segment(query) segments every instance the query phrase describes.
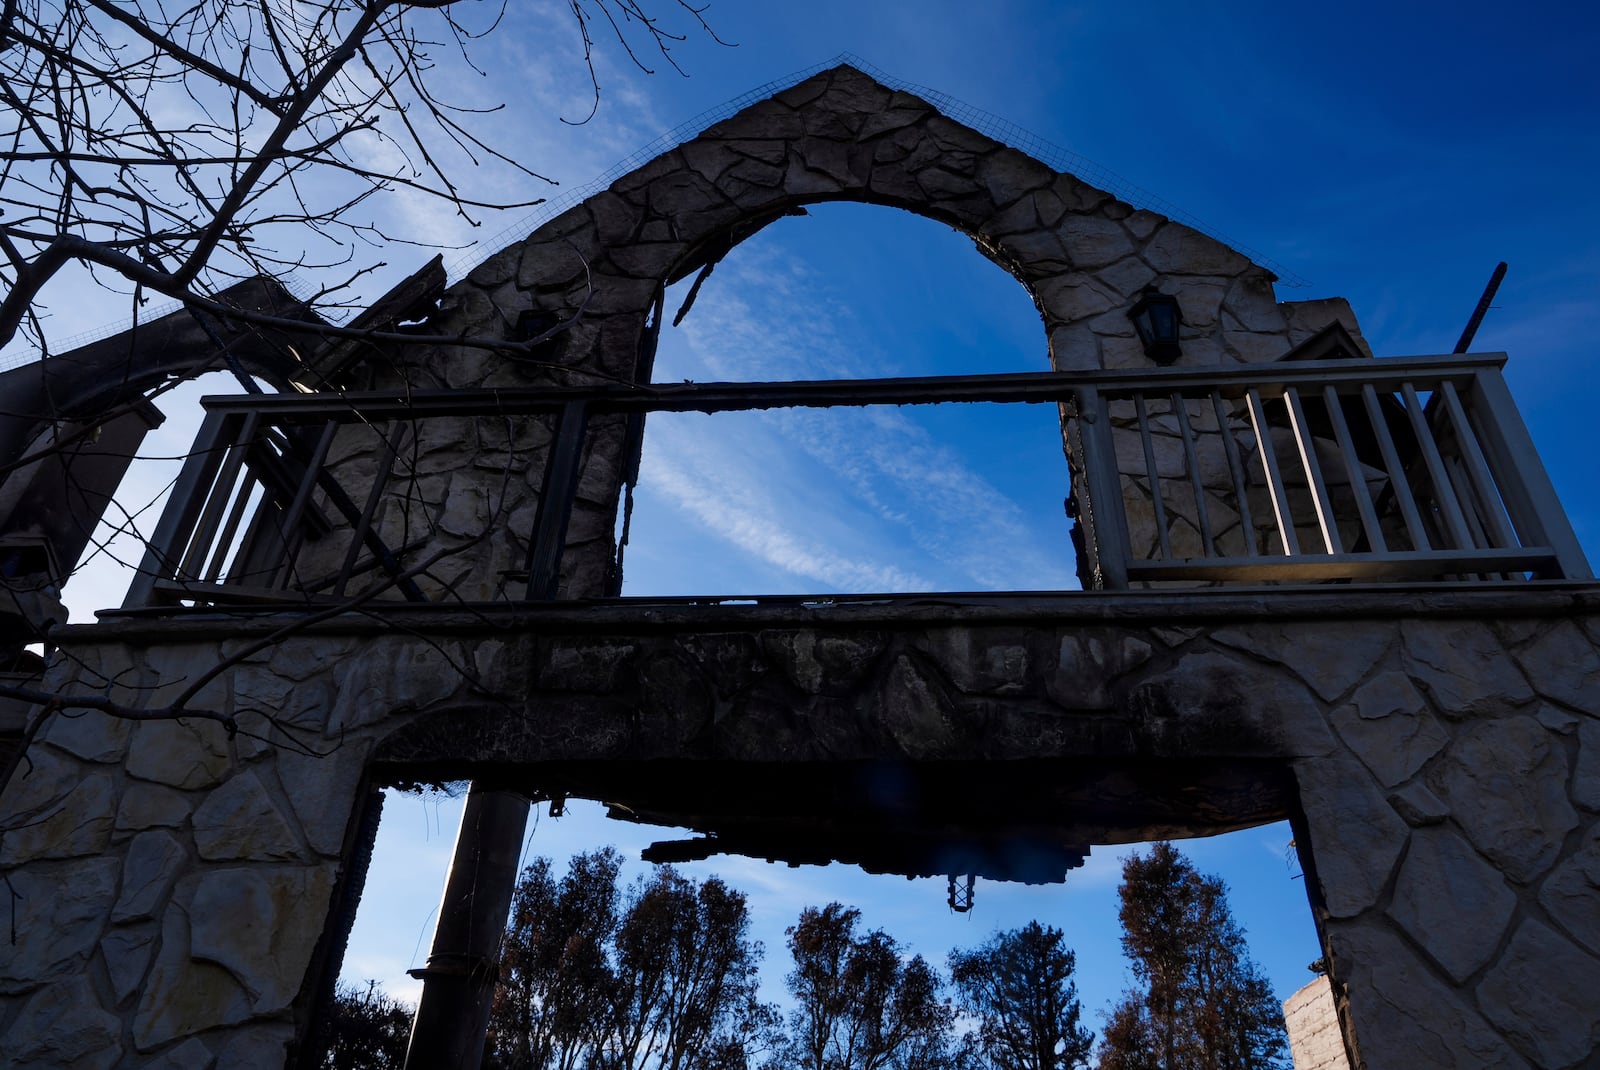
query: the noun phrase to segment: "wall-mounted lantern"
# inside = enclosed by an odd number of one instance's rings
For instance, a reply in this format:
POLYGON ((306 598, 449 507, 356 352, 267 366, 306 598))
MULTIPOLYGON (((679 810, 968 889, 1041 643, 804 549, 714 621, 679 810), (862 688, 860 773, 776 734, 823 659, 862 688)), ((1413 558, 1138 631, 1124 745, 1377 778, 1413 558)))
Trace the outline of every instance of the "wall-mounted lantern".
POLYGON ((1176 296, 1160 293, 1154 285, 1145 288, 1136 304, 1127 313, 1134 324, 1146 355, 1159 363, 1170 364, 1181 355, 1179 340, 1181 312, 1176 296))

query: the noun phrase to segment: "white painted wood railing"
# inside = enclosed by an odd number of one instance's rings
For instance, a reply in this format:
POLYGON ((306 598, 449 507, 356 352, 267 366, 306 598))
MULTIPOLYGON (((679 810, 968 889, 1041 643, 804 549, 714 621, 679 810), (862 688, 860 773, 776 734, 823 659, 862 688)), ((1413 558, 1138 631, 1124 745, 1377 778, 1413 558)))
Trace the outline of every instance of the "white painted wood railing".
POLYGON ((852 380, 211 398, 207 420, 124 606, 136 610, 162 606, 341 601, 375 576, 388 576, 386 596, 422 602, 433 597, 412 578, 424 543, 409 526, 378 523, 385 498, 410 499, 402 442, 415 442, 427 420, 491 421, 506 438, 497 455, 516 453, 508 419, 542 421, 543 484, 522 570, 504 572, 533 600, 553 598, 582 465, 595 434, 619 434, 621 415, 632 437, 648 412, 987 402, 1060 403, 1074 474, 1086 586, 1112 590, 1166 584, 1435 581, 1466 582, 1592 578, 1586 560, 1502 379, 1503 354, 1386 360, 1316 360, 1218 368, 852 380))
POLYGON ((1078 391, 1076 406, 1100 582, 1110 588, 1164 581, 1264 582, 1590 578, 1587 563, 1501 376, 1504 357, 1498 354, 1387 360, 1314 361, 1221 369, 1173 369, 1137 376, 1097 377, 1078 391))

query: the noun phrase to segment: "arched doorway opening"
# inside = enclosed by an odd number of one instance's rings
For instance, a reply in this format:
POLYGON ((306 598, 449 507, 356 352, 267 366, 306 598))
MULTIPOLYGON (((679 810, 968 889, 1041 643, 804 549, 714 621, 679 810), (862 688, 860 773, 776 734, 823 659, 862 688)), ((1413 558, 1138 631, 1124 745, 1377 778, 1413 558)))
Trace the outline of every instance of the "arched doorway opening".
MULTIPOLYGON (((624 595, 781 594, 881 591, 984 591, 1076 588, 1075 562, 1063 502, 1070 489, 1054 405, 961 404, 849 409, 788 409, 708 415, 656 413, 648 419, 626 553, 624 595)), ((811 204, 803 217, 780 219, 736 247, 699 283, 688 277, 668 290, 653 377, 659 383, 917 376, 1048 370, 1040 318, 1025 289, 950 227, 894 208, 850 202, 811 204)))

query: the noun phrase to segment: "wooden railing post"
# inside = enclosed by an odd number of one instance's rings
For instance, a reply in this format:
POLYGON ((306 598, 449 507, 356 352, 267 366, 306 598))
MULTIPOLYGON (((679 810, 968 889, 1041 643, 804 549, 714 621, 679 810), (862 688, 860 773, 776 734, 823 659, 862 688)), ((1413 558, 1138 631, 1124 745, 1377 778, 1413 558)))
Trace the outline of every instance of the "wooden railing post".
POLYGON ((175 570, 184 557, 186 547, 206 505, 213 482, 244 418, 234 413, 207 411, 192 449, 185 460, 153 536, 148 541, 140 564, 123 603, 124 608, 140 607, 153 603, 155 583, 175 570))
POLYGON ((1095 386, 1080 386, 1075 391, 1077 418, 1073 422, 1076 452, 1083 467, 1086 500, 1080 503, 1080 514, 1086 522, 1086 540, 1098 588, 1110 590, 1122 590, 1128 587, 1127 559, 1130 551, 1127 523, 1108 407, 1095 386))
POLYGON ((550 446, 544 479, 541 486, 534 527, 529 546, 527 599, 532 600, 550 600, 556 597, 559 581, 561 560, 581 471, 582 457, 589 407, 582 400, 568 401, 558 413, 556 431, 550 446))
POLYGON ((1497 480, 1503 502, 1523 545, 1546 545, 1554 551, 1561 576, 1566 579, 1593 579, 1592 571, 1498 367, 1478 368, 1472 379, 1471 398, 1482 438, 1481 444, 1497 480))

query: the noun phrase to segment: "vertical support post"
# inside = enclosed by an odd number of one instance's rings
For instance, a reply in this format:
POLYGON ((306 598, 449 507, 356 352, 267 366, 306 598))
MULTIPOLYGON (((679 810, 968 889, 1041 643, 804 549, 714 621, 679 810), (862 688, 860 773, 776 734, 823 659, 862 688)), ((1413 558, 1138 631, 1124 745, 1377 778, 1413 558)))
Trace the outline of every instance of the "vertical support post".
POLYGON ((123 603, 124 608, 145 606, 152 602, 156 580, 164 578, 180 564, 191 535, 203 512, 212 483, 223 462, 228 446, 235 442, 241 418, 209 410, 203 421, 193 449, 186 459, 153 536, 147 543, 142 560, 123 603))
POLYGON ((1512 522, 1524 546, 1545 545, 1554 550, 1560 578, 1585 580, 1593 578, 1592 571, 1501 373, 1498 368, 1486 368, 1474 375, 1471 392, 1472 409, 1481 427, 1481 443, 1512 522))
POLYGON ((476 1070, 480 1066, 498 970, 499 951, 511 904, 522 842, 530 807, 528 800, 509 792, 482 789, 475 783, 469 791, 426 967, 411 973, 424 981, 405 1062, 405 1070, 476 1070))
POLYGON ((562 554, 580 476, 587 419, 587 407, 583 401, 571 401, 564 405, 557 418, 556 432, 550 446, 545 476, 541 486, 533 534, 529 545, 527 599, 532 600, 550 600, 556 598, 562 554))
POLYGON ((1084 386, 1076 389, 1078 452, 1082 461, 1088 500, 1082 506, 1094 559, 1095 572, 1101 588, 1111 590, 1128 589, 1127 565, 1130 547, 1108 407, 1096 387, 1084 386))

